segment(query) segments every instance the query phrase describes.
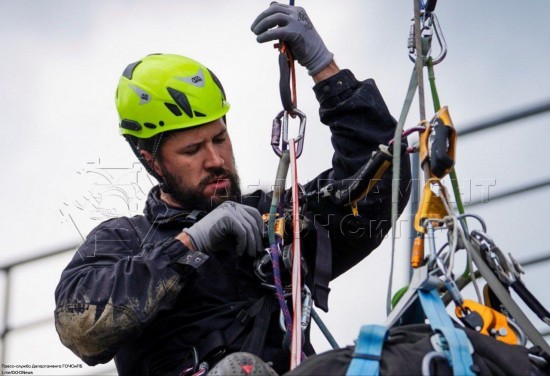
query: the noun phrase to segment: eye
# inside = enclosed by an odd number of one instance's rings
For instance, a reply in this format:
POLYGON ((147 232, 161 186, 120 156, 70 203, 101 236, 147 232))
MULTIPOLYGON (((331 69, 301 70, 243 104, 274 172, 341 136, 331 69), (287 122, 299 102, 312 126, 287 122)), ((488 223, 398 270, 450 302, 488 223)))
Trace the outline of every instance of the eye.
POLYGON ((181 154, 186 155, 193 155, 197 153, 199 151, 200 147, 199 145, 194 145, 189 147, 188 147, 182 150, 181 153, 181 154))
POLYGON ((226 135, 221 135, 223 136, 217 136, 217 137, 213 139, 213 143, 216 144, 221 144, 225 142, 226 140, 226 135))

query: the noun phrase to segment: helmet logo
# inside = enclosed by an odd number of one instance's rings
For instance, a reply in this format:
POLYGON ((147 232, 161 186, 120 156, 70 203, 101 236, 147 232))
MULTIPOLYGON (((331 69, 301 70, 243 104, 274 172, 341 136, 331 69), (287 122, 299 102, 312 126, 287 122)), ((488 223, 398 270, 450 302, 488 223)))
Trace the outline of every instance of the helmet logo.
POLYGON ((200 68, 196 75, 185 77, 178 77, 176 78, 182 81, 193 85, 197 87, 204 87, 205 82, 204 75, 202 68, 200 68))
POLYGON ((140 99, 139 105, 140 104, 141 105, 148 103, 151 99, 150 95, 142 89, 138 87, 133 85, 129 85, 133 91, 137 94, 140 99))

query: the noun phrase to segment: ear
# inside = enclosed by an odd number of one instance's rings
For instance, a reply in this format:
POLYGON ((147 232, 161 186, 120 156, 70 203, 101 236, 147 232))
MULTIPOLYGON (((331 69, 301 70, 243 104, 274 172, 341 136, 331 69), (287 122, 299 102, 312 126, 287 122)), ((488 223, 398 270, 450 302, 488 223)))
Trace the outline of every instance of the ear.
POLYGON ((147 163, 158 175, 162 177, 162 171, 156 158, 154 158, 152 154, 149 151, 145 150, 140 150, 139 152, 142 157, 144 158, 147 163))

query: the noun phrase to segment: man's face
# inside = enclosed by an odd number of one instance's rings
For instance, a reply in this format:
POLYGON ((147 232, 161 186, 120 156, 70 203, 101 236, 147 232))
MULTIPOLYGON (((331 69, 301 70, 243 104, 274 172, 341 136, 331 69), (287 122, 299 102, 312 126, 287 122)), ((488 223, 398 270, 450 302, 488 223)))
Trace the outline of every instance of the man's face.
POLYGON ((238 176, 236 171, 231 141, 225 125, 222 119, 170 135, 162 145, 159 158, 156 162, 157 170, 172 190, 169 194, 178 205, 186 209, 197 209, 210 211, 226 200, 239 201, 241 195, 238 176))

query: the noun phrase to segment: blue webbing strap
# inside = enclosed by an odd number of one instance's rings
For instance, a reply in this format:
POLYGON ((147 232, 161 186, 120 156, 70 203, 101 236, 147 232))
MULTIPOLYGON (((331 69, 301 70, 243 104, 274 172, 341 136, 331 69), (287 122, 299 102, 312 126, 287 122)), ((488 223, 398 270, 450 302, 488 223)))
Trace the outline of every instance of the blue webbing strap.
POLYGON ((388 335, 388 327, 381 325, 364 325, 361 328, 352 358, 347 370, 346 376, 355 376, 360 375, 371 376, 377 376, 379 373, 381 356, 383 345, 388 335))
POLYGON ((464 331, 454 326, 449 316, 441 299, 436 290, 431 289, 428 291, 419 290, 418 293, 423 309, 433 331, 441 333, 446 340, 451 357, 450 360, 454 375, 468 375, 475 376, 470 367, 474 364, 470 353, 469 341, 464 331))

